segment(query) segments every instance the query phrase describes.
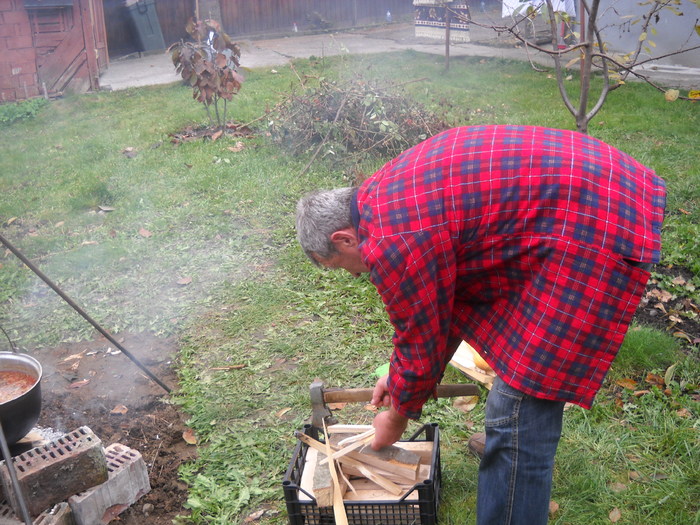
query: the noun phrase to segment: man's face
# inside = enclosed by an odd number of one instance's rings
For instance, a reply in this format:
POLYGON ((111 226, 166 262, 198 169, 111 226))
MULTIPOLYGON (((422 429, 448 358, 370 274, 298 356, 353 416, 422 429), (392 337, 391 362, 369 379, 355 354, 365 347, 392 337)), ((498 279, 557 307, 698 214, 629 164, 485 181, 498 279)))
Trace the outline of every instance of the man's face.
POLYGON ((345 253, 337 253, 326 259, 324 259, 314 254, 314 258, 321 266, 331 269, 343 269, 349 272, 355 277, 360 277, 361 273, 369 272, 369 270, 362 261, 361 259, 359 250, 355 249, 356 250, 345 250, 345 253))
POLYGON ((321 265, 330 269, 344 269, 356 277, 359 277, 361 273, 369 272, 369 268, 362 262, 359 246, 359 241, 356 233, 352 228, 347 228, 333 233, 330 238, 336 250, 335 254, 325 259, 315 254, 313 256, 316 261, 321 265))

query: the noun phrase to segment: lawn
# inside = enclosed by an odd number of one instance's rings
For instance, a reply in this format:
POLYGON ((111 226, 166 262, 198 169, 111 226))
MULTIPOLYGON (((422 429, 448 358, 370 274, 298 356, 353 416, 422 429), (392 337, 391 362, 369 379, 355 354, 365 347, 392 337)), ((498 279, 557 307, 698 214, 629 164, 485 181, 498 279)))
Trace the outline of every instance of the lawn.
MULTIPOLYGON (((180 85, 67 97, 46 104, 33 115, 0 128, 0 217, 2 233, 111 332, 141 332, 179 338, 178 372, 181 381, 172 398, 184 410, 199 441, 199 458, 180 471, 191 492, 181 523, 238 524, 257 510, 265 510, 258 523, 283 523, 287 520, 280 483, 295 444, 293 433, 310 417, 308 386, 318 376, 331 386, 359 387, 374 385, 373 371, 389 360, 391 329, 371 282, 313 268, 296 246, 293 217, 296 200, 308 190, 351 184, 359 172, 368 173, 390 158, 369 157, 351 163, 343 151, 324 149, 306 171, 312 150, 290 154, 266 133, 285 115, 268 111, 294 91, 300 94, 299 77, 313 87, 321 79, 363 78, 373 82, 402 81, 404 94, 453 125, 492 123, 531 124, 574 129, 573 121, 560 102, 554 79, 519 62, 452 58, 450 71, 445 73, 441 58, 408 52, 386 56, 302 60, 274 74, 266 70, 251 70, 232 107, 235 121, 254 122, 252 136, 174 142, 171 134, 206 122, 205 112, 180 85)), ((697 323, 700 282, 700 180, 697 152, 700 105, 666 101, 654 89, 631 83, 613 92, 588 132, 625 151, 656 170, 669 184, 668 216, 664 228, 664 259, 654 273, 656 286, 670 292, 654 325, 634 325, 593 410, 568 409, 556 466, 551 523, 578 525, 605 523, 671 525, 700 524, 699 344, 688 327, 697 323)), ((24 350, 92 337, 93 331, 7 251, 0 258, 0 327, 24 350)), ((484 389, 479 405, 465 415, 447 399, 427 404, 422 421, 440 423, 444 465, 440 523, 473 523, 478 460, 465 454, 467 437, 483 428, 484 389)), ((373 414, 360 406, 339 412, 344 422, 369 423, 373 414)), ((458 372, 449 369, 446 381, 465 381, 458 372)))

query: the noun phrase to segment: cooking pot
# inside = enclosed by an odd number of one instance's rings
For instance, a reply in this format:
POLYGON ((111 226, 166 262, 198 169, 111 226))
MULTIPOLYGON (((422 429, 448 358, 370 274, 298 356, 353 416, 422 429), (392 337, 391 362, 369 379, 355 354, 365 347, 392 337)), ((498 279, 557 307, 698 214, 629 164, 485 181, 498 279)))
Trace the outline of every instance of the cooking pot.
POLYGON ((0 372, 20 372, 26 374, 35 380, 34 384, 27 390, 15 398, 0 404, 0 419, 8 445, 13 444, 25 436, 34 426, 39 418, 41 407, 41 390, 40 383, 42 375, 42 368, 39 362, 29 355, 11 352, 0 352, 0 372))

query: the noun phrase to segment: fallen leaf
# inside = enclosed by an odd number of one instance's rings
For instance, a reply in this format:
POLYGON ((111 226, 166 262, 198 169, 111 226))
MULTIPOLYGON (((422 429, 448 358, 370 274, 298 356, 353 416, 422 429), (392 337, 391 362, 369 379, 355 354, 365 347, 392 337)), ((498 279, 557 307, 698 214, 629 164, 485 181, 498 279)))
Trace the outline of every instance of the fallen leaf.
POLYGON ((683 322, 681 318, 675 315, 669 315, 669 320, 673 322, 675 324, 681 323, 683 322))
POLYGON ((616 381, 617 385, 629 390, 633 390, 636 388, 637 384, 638 383, 634 380, 629 378, 624 378, 616 381))
POLYGON ((609 514, 609 520, 613 523, 617 523, 621 518, 621 512, 616 506, 609 514))
POLYGON ((639 472, 635 471, 630 471, 628 474, 628 478, 632 481, 638 481, 642 479, 642 475, 639 472))
POLYGON ((648 373, 645 379, 647 383, 662 388, 665 386, 664 378, 663 378, 657 374, 649 373, 648 373))
POLYGON ((615 493, 619 493, 625 491, 628 487, 624 483, 616 482, 609 485, 610 490, 615 493))
MULTIPOLYGON (((238 364, 236 365, 225 366, 219 367, 213 367, 209 369, 212 370, 226 370, 224 371, 233 370, 237 370, 245 368, 248 365, 244 364, 238 364)), ((177 321, 175 318, 174 322, 177 321)))
POLYGON ((687 282, 685 278, 681 276, 677 276, 671 281, 673 284, 681 286, 686 284, 686 282, 687 282))
POLYGON ((464 396, 458 397, 453 401, 453 406, 462 412, 467 413, 473 410, 477 405, 479 400, 479 396, 474 395, 472 396, 464 396))
POLYGON ((197 439, 195 434, 193 430, 188 428, 183 432, 182 436, 184 441, 188 444, 192 445, 196 445, 197 443, 197 439))
POLYGON ((80 388, 90 383, 90 379, 85 379, 83 380, 77 381, 70 384, 70 385, 67 387, 77 389, 75 388, 80 388))
POLYGON ((665 373, 664 378, 664 383, 665 385, 669 385, 673 379, 676 367, 677 367, 677 363, 668 367, 665 373))
POLYGON ((54 226, 54 227, 58 228, 62 227, 65 223, 64 221, 61 221, 57 222, 54 226))
POLYGON ((136 149, 132 147, 128 147, 123 150, 122 149, 122 154, 128 158, 132 158, 136 157, 138 153, 136 149))
POLYGON ((240 151, 244 149, 244 144, 242 141, 238 141, 234 146, 231 146, 227 147, 228 150, 235 153, 240 151))
POLYGON ((675 337, 685 339, 690 342, 692 343, 693 341, 693 339, 687 334, 686 333, 679 330, 679 331, 674 332, 673 335, 675 337))
POLYGON ((663 290, 655 288, 646 293, 646 297, 653 297, 664 303, 666 303, 673 299, 676 297, 667 290, 663 290))
POLYGON ((101 211, 106 212, 110 212, 115 210, 115 208, 107 206, 101 206, 101 205, 97 208, 101 211))
POLYGON ((212 141, 216 141, 217 140, 223 135, 223 131, 221 130, 218 131, 212 134, 211 139, 212 141))
POLYGON ((152 232, 143 228, 140 228, 138 233, 143 237, 146 238, 148 238, 152 236, 152 232))
POLYGON ((121 405, 117 405, 109 412, 112 414, 124 415, 128 412, 128 408, 126 406, 119 404, 121 405))
POLYGON ((291 410, 291 407, 288 407, 281 410, 276 413, 277 418, 282 418, 285 414, 291 410))
POLYGON ((690 418, 692 415, 690 411, 686 408, 682 408, 676 411, 676 415, 679 417, 686 418, 690 418))
POLYGON ((364 406, 364 408, 365 410, 370 411, 375 413, 378 412, 378 408, 374 405, 370 404, 368 404, 364 406))
POLYGON ((648 394, 652 391, 648 390, 637 390, 639 391, 634 391, 633 394, 636 397, 640 397, 644 395, 648 394))
POLYGON ((665 92, 665 100, 669 102, 672 102, 678 99, 679 94, 679 90, 675 89, 670 89, 665 92))
POLYGON ((257 511, 252 513, 244 519, 244 523, 248 523, 259 520, 261 518, 262 518, 266 511, 266 509, 261 509, 257 511))
POLYGON ((6 225, 8 226, 15 222, 17 219, 17 217, 12 217, 6 221, 6 225))
POLYGON ((192 278, 190 277, 183 277, 177 281, 177 284, 180 285, 184 286, 189 284, 192 282, 192 278))
POLYGON ((679 208, 679 211, 684 214, 687 215, 691 215, 691 212, 688 211, 682 208, 679 208))
POLYGON ((335 403, 328 403, 327 405, 329 409, 334 410, 340 410, 344 408, 345 407, 347 403, 339 402, 335 403))
POLYGON ((549 505, 549 514, 552 515, 559 511, 560 506, 559 505, 556 501, 552 500, 550 500, 549 505))
POLYGON ((84 241, 80 244, 84 246, 91 245, 96 245, 99 243, 96 241, 84 241))
POLYGON ((73 354, 63 359, 64 362, 71 361, 71 360, 80 359, 86 351, 87 350, 83 350, 82 352, 75 354, 73 354))

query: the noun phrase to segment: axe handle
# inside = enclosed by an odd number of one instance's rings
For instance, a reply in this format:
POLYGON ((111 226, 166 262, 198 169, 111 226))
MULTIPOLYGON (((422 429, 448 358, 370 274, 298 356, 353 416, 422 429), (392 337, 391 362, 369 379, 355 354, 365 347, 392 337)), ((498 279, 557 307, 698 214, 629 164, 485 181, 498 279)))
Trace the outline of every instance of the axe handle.
MULTIPOLYGON (((323 392, 324 401, 327 403, 352 402, 368 402, 372 400, 373 388, 357 388, 355 389, 328 389, 323 392)), ((438 385, 437 390, 437 397, 455 397, 462 396, 479 395, 480 389, 478 385, 474 384, 449 384, 445 385, 438 385)))

